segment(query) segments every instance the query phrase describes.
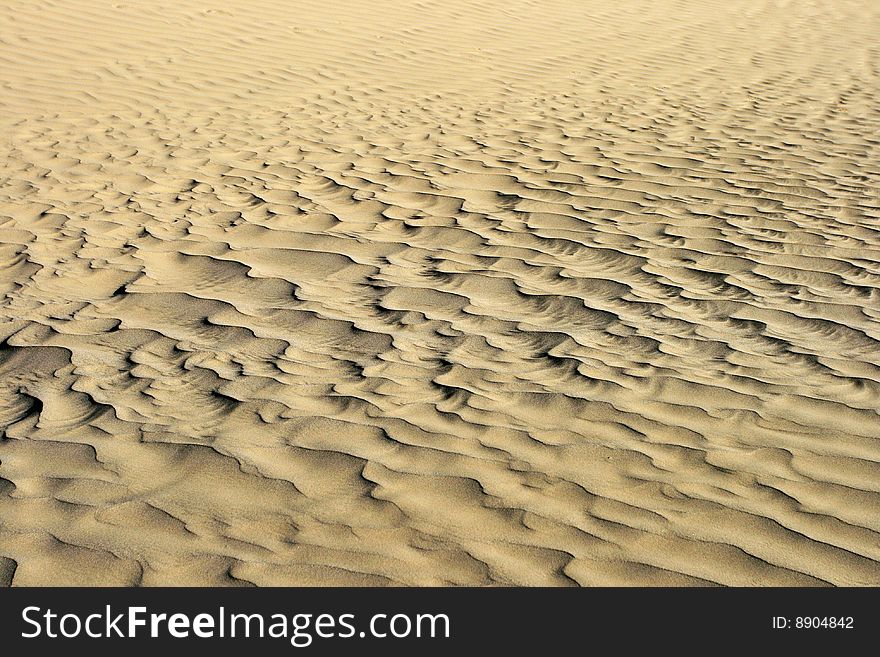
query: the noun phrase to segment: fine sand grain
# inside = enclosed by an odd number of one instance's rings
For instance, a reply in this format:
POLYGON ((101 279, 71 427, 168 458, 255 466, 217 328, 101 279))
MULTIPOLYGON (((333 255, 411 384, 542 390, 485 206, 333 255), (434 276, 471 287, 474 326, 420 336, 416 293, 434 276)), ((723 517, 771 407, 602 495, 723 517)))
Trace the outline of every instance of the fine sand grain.
POLYGON ((880 585, 880 3, 873 0, 344 0, 5 0, 0 9, 0 584, 641 585, 880 585))

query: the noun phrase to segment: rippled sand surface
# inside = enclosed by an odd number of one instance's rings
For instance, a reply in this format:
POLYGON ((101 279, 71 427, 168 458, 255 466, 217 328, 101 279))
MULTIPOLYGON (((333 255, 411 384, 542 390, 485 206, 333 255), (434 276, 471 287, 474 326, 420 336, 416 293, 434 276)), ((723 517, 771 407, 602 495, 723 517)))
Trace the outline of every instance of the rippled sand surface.
POLYGON ((12 0, 0 8, 0 584, 635 585, 880 585, 880 3, 869 0, 731 1, 484 0, 216 1, 12 0))

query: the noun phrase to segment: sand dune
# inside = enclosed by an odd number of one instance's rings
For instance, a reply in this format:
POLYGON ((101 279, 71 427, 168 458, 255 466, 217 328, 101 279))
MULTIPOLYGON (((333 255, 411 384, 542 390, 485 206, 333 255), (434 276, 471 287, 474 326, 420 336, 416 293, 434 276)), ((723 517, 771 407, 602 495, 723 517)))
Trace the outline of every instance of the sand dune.
POLYGON ((880 48, 880 4, 866 0, 607 1, 517 0, 224 0, 21 0, 0 3, 0 341, 0 584, 413 585, 880 585, 880 48))

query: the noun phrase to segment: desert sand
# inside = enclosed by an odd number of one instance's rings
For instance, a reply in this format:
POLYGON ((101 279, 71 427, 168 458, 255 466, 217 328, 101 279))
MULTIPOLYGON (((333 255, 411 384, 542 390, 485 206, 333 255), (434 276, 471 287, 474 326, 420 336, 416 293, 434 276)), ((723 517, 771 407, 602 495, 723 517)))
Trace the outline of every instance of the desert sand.
POLYGON ((577 0, 9 0, 0 3, 0 581, 8 585, 880 585, 880 3, 870 0, 607 1, 577 0))

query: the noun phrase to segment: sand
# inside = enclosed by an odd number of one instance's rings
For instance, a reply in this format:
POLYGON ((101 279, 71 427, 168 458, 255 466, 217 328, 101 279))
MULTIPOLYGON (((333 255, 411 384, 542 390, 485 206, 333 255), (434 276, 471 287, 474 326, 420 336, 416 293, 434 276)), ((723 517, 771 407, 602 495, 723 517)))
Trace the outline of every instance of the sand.
POLYGON ((880 585, 880 48, 880 4, 871 0, 614 1, 600 0, 187 0, 13 0, 0 3, 0 581, 14 585, 880 585))

